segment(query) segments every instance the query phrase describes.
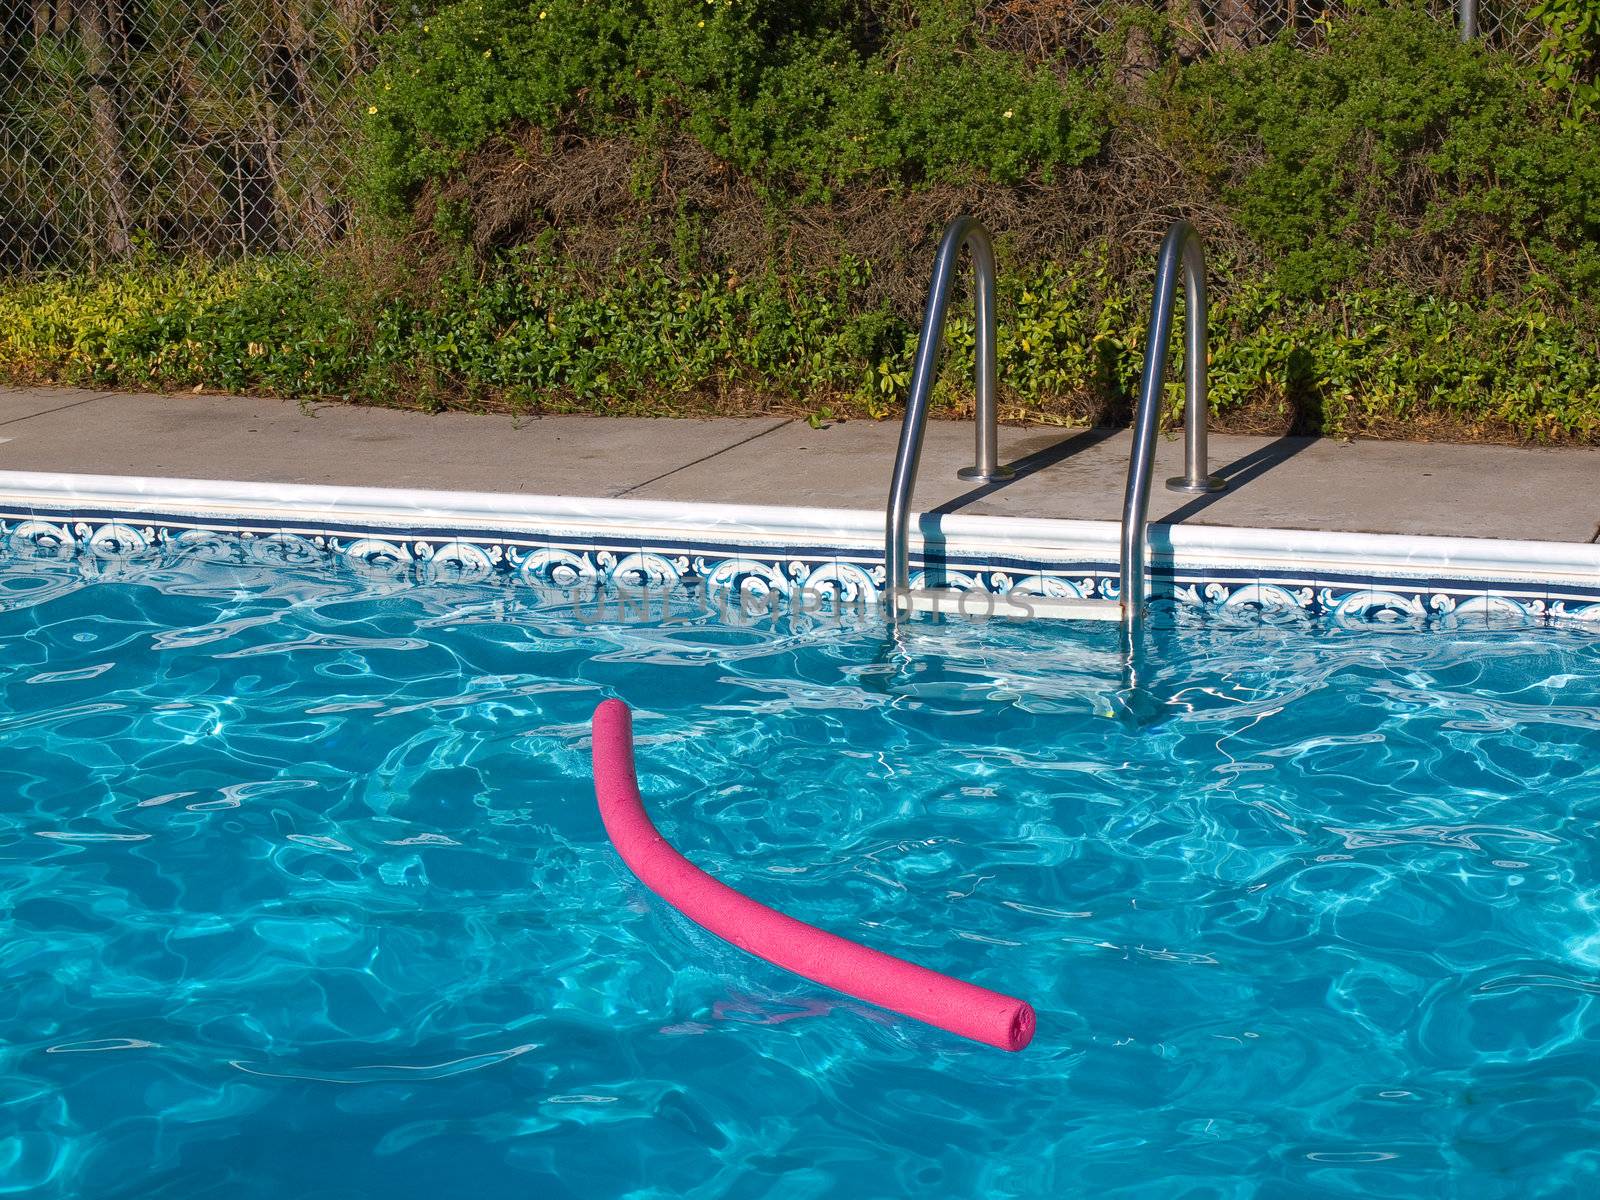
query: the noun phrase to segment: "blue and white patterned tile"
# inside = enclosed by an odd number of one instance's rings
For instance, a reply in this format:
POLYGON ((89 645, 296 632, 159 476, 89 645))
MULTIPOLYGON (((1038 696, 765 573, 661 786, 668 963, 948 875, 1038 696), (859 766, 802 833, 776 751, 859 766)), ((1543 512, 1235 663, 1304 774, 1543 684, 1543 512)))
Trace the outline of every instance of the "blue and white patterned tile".
POLYGON ((36 519, 30 507, 17 506, 7 510, 0 519, 0 553, 14 559, 0 594, 0 611, 12 611, 29 608, 69 593, 78 586, 83 573, 71 535, 36 519))
POLYGON ((1264 613, 1290 613, 1313 615, 1318 612, 1318 591, 1314 581, 1310 578, 1278 576, 1264 573, 1253 583, 1233 589, 1224 602, 1226 608, 1252 607, 1264 613))
MULTIPOLYGON (((855 610, 879 611, 884 577, 881 557, 861 547, 847 550, 777 536, 765 544, 742 530, 741 540, 718 540, 715 535, 628 536, 620 524, 615 535, 587 534, 575 527, 536 532, 479 526, 460 530, 388 520, 336 523, 319 533, 305 516, 230 519, 155 512, 54 508, 42 511, 15 503, 0 510, 0 553, 45 560, 70 559, 94 578, 117 578, 120 572, 157 557, 165 566, 214 560, 244 567, 315 567, 329 562, 370 582, 385 579, 397 588, 421 584, 503 584, 539 595, 563 597, 584 589, 671 595, 673 604, 720 596, 758 617, 837 604, 855 610)), ((1210 557, 1177 568, 1159 561, 1152 575, 1151 596, 1185 606, 1237 612, 1325 614, 1338 625, 1366 627, 1426 622, 1444 628, 1523 627, 1549 621, 1600 627, 1600 583, 1548 585, 1516 579, 1427 578, 1420 572, 1352 567, 1296 577, 1210 557)), ((938 547, 930 557, 914 557, 913 582, 1004 596, 1115 600, 1118 592, 1116 567, 1111 563, 946 553, 938 547)))
POLYGON ((736 612, 752 620, 768 619, 792 610, 802 604, 815 570, 830 564, 830 560, 816 557, 804 557, 772 548, 767 553, 745 552, 723 560, 713 568, 707 578, 707 590, 713 598, 727 598, 736 612))
POLYGON ((1486 628, 1484 610, 1487 588, 1483 582, 1475 579, 1445 576, 1436 572, 1425 581, 1423 599, 1425 613, 1430 626, 1444 630, 1463 629, 1469 630, 1486 628))
POLYGON ((252 565, 294 569, 315 569, 325 567, 331 559, 325 534, 308 532, 303 529, 282 529, 275 533, 255 538, 245 545, 252 565))
POLYGON ((642 546, 639 550, 611 558, 604 551, 597 554, 597 561, 609 562, 609 572, 600 583, 608 602, 622 618, 636 621, 697 619, 707 612, 706 579, 707 563, 703 555, 696 555, 691 547, 676 544, 656 547, 642 546))
POLYGON ((1429 604, 1437 589, 1427 575, 1379 572, 1357 565, 1350 568, 1314 572, 1317 612, 1335 625, 1343 628, 1409 626, 1423 626, 1434 616, 1429 604))
POLYGON ((22 502, 20 498, 13 498, 0 505, 0 553, 31 558, 46 557, 50 558, 71 556, 76 551, 69 532, 46 536, 44 527, 53 525, 48 515, 40 518, 31 503, 22 502))
POLYGON ((78 556, 80 549, 73 519, 48 515, 26 517, 8 523, 5 538, 7 552, 18 557, 72 559, 78 556))
POLYGON ((1436 581, 1429 599, 1429 607, 1436 624, 1447 629, 1517 628, 1543 623, 1548 610, 1543 587, 1482 580, 1441 579, 1436 581))
POLYGON ((1600 630, 1600 580, 1592 586, 1566 584, 1550 586, 1546 592, 1546 616, 1551 622, 1576 628, 1600 630))
POLYGON ((1000 594, 1036 597, 1044 599, 1093 599, 1114 598, 1114 580, 1095 574, 1092 568, 1048 566, 1033 570, 1024 565, 993 572, 989 576, 990 583, 1000 594), (1112 585, 1112 596, 1104 596, 1101 591, 1108 583, 1112 585))
POLYGON ((841 621, 864 621, 878 615, 882 597, 884 574, 882 563, 862 562, 847 553, 836 553, 829 560, 817 563, 808 578, 809 604, 817 604, 819 615, 841 621))
MULTIPOLYGON (((222 563, 232 565, 243 565, 248 559, 250 550, 236 534, 209 527, 173 523, 164 527, 161 542, 164 553, 176 566, 222 563)), ((326 562, 326 550, 320 550, 324 560, 326 562)))
POLYGON ((1051 599, 1116 599, 1118 570, 1115 565, 1077 559, 1033 560, 998 556, 991 561, 969 558, 963 560, 962 570, 980 572, 996 591, 1018 590, 1021 594, 1032 594, 1051 599))
POLYGON ((1549 610, 1547 585, 1518 581, 1495 581, 1486 587, 1482 603, 1485 626, 1492 629, 1514 629, 1540 625, 1547 623, 1549 610))
POLYGON ((1265 607, 1268 600, 1277 598, 1260 590, 1259 581, 1252 572, 1234 570, 1211 572, 1180 570, 1167 573, 1152 573, 1150 598, 1157 600, 1169 600, 1182 607, 1240 612, 1265 607))
MULTIPOLYGON (((243 566, 307 569, 326 566, 329 560, 326 517, 321 512, 302 510, 294 512, 266 512, 245 522, 235 522, 243 566)), ((186 534, 193 534, 184 543, 183 552, 200 552, 199 547, 206 536, 215 536, 218 530, 206 523, 170 516, 160 535, 163 544, 175 543, 186 534)))
POLYGON ((416 577, 421 583, 471 585, 492 583, 502 578, 506 562, 506 546, 500 539, 482 540, 457 536, 446 541, 420 540, 411 545, 416 577))
POLYGON ((412 539, 388 530, 367 531, 344 529, 327 533, 324 547, 334 567, 352 574, 366 584, 398 588, 414 583, 416 558, 412 539))
POLYGON ((1420 627, 1429 620, 1429 589, 1406 586, 1403 581, 1377 581, 1353 587, 1342 586, 1337 582, 1323 583, 1319 581, 1318 598, 1319 610, 1334 624, 1344 628, 1415 625, 1420 627))
POLYGON ((540 593, 584 593, 604 588, 606 582, 608 565, 616 560, 609 550, 603 562, 596 547, 577 544, 558 544, 553 541, 543 541, 532 545, 514 547, 507 553, 507 563, 517 583, 540 593))
POLYGON ((1489 606, 1485 614, 1488 627, 1492 629, 1517 629, 1542 626, 1549 624, 1548 605, 1544 599, 1528 599, 1518 596, 1502 596, 1490 596, 1487 602, 1489 606))
POLYGON ((1600 633, 1600 601, 1587 604, 1577 604, 1566 601, 1559 601, 1552 611, 1550 620, 1563 626, 1592 629, 1595 633, 1600 633))
POLYGON ((887 578, 884 561, 881 555, 851 549, 841 550, 835 555, 831 572, 818 581, 818 586, 828 586, 830 579, 844 602, 871 610, 880 605, 887 578))

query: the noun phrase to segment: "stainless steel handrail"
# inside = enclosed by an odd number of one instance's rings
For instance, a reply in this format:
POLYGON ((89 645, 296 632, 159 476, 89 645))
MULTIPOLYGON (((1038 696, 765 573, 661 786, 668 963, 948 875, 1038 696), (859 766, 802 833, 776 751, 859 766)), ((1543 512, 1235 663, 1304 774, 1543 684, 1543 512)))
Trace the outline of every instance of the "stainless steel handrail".
POLYGON ((932 390, 936 380, 951 290, 961 250, 966 247, 973 261, 976 335, 976 396, 974 465, 957 471, 961 479, 986 482, 1010 478, 1014 472, 998 465, 996 387, 995 262, 990 234, 973 217, 961 216, 949 223, 938 250, 920 332, 887 505, 885 547, 886 590, 891 618, 898 612, 899 598, 909 590, 909 517, 932 390))
MULTIPOLYGON (((1185 413, 1185 471, 1166 482, 1169 489, 1191 493, 1213 493, 1227 487, 1227 480, 1209 473, 1206 419, 1208 414, 1207 311, 1204 252, 1196 231, 1186 220, 1173 221, 1159 251, 1154 300, 1135 416, 1121 527, 1120 601, 1124 631, 1136 644, 1147 606, 1146 548, 1150 489, 1180 268, 1186 296, 1185 413)), ((939 247, 921 328, 887 506, 885 544, 885 588, 891 620, 898 616, 901 598, 909 593, 909 516, 955 272, 961 249, 968 248, 974 263, 976 324, 976 374, 975 465, 957 472, 963 478, 986 482, 1011 477, 1012 471, 997 464, 997 417, 995 397, 995 270, 992 243, 986 230, 971 217, 959 217, 948 226, 939 247)))
POLYGON ((1147 600, 1146 546, 1150 486, 1155 440, 1161 411, 1180 264, 1186 293, 1185 386, 1185 474, 1167 481, 1168 489, 1205 494, 1226 488, 1226 479, 1209 474, 1207 459, 1207 314, 1204 253, 1196 230, 1185 220, 1176 220, 1171 224, 1159 251, 1154 298, 1133 429, 1133 441, 1122 516, 1120 590, 1124 626, 1131 637, 1142 628, 1147 600))

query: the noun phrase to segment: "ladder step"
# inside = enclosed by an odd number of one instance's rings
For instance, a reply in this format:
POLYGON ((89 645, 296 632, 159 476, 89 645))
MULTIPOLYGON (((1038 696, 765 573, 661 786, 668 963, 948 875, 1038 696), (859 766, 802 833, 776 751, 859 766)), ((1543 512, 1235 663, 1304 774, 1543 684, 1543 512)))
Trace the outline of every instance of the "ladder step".
POLYGON ((897 606, 903 611, 949 613, 975 618, 1036 618, 1070 620, 1099 620, 1117 622, 1122 618, 1121 602, 1103 599, 1030 595, 1014 600, 1002 595, 948 588, 909 589, 900 595, 897 606))

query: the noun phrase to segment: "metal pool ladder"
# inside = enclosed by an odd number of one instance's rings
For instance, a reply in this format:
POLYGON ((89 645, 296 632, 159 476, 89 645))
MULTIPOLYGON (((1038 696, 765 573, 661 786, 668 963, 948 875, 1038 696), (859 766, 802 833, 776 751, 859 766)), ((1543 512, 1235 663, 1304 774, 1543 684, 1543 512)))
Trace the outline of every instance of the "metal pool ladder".
MULTIPOLYGON (((1186 220, 1173 221, 1160 248, 1150 326, 1133 427, 1133 440, 1121 521, 1119 594, 1117 599, 1031 600, 1051 615, 1120 621, 1130 639, 1142 632, 1148 597, 1147 534, 1150 483, 1180 267, 1187 299, 1185 374, 1185 472, 1166 482, 1170 490, 1199 494, 1223 490, 1227 480, 1209 473, 1206 422, 1208 407, 1205 263, 1199 235, 1186 220)), ((960 611, 963 597, 953 589, 909 587, 909 533, 910 509, 958 259, 963 247, 970 250, 974 268, 976 366, 975 465, 957 471, 960 478, 985 483, 1011 478, 1013 471, 998 464, 996 386, 995 265, 991 237, 973 217, 963 215, 949 224, 939 247, 921 327, 886 510, 885 563, 889 615, 896 622, 904 611, 960 611)))

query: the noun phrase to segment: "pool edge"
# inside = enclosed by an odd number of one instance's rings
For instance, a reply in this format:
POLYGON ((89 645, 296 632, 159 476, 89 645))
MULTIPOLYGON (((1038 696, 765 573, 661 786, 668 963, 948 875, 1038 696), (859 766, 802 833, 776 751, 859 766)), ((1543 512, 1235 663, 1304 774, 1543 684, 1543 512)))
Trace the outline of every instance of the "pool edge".
MULTIPOLYGON (((191 543, 208 535, 305 539, 318 553, 449 564, 467 577, 508 570, 529 581, 675 585, 688 579, 786 592, 815 584, 875 596, 882 584, 883 517, 866 510, 121 476, 0 471, 0 533, 96 554, 191 543)), ((1586 543, 1158 524, 1149 531, 1154 593, 1188 604, 1326 610, 1367 617, 1472 614, 1600 620, 1600 545, 1586 543)), ((1060 598, 1115 598, 1118 527, 1116 522, 920 513, 912 523, 913 585, 1060 598)))

